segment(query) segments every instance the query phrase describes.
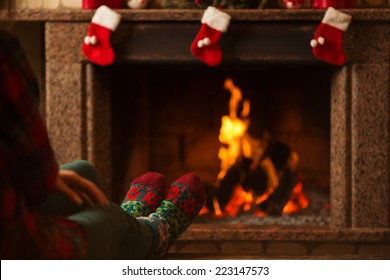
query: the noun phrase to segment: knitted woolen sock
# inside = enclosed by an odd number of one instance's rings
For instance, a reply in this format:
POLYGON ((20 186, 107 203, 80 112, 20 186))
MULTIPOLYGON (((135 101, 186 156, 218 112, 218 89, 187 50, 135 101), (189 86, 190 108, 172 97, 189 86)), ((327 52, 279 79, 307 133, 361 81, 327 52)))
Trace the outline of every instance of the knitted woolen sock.
POLYGON ((134 217, 148 216, 150 213, 154 212, 161 202, 165 195, 166 189, 165 179, 163 175, 153 172, 149 172, 137 178, 132 182, 128 192, 123 201, 121 206, 126 212, 134 217))
POLYGON ((186 174, 174 182, 168 192, 167 196, 156 210, 156 211, 147 217, 143 217, 139 218, 150 225, 159 238, 159 245, 157 251, 157 255, 163 255, 179 236, 186 230, 193 220, 198 214, 205 200, 205 190, 200 178, 193 174, 186 174))

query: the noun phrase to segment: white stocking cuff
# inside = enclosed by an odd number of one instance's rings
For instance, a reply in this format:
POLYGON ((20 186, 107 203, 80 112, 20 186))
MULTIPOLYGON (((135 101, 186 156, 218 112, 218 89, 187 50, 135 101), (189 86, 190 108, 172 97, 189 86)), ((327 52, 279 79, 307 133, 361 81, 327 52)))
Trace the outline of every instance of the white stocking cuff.
POLYGON ((330 25, 343 31, 347 30, 352 19, 352 16, 349 15, 339 11, 331 7, 327 9, 327 10, 322 21, 322 23, 330 25))
POLYGON ((206 24, 212 28, 224 33, 227 31, 230 22, 231 16, 226 13, 221 11, 214 7, 210 6, 209 6, 204 13, 201 22, 202 24, 206 24))
POLYGON ((92 23, 94 23, 107 28, 113 31, 115 31, 120 22, 121 18, 120 14, 117 13, 111 9, 104 5, 101 5, 96 11, 92 19, 92 23))

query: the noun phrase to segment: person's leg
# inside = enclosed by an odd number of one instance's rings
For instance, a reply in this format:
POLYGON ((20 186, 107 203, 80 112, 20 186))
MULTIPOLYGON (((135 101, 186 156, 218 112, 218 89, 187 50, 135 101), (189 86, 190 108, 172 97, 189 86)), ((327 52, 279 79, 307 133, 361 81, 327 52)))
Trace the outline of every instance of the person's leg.
POLYGON ((60 166, 60 169, 69 170, 74 171, 84 178, 87 179, 95 184, 100 188, 102 188, 102 186, 98 178, 97 172, 95 167, 89 161, 83 160, 78 160, 68 163, 66 163, 60 166))
MULTIPOLYGON (((43 214, 47 214, 63 216, 67 216, 77 212, 81 210, 87 206, 85 205, 78 205, 74 203, 67 197, 63 194, 59 192, 55 192, 47 198, 45 202, 39 207, 39 212, 43 214)), ((98 179, 96 170, 94 166, 90 162, 83 160, 78 160, 73 162, 67 163, 60 166, 60 169, 69 170, 73 171, 77 173, 84 178, 89 180, 101 188, 101 184, 98 179)))
POLYGON ((162 184, 161 175, 154 173, 148 173, 133 181, 122 208, 112 203, 108 207, 96 206, 85 209, 69 217, 69 219, 81 225, 85 230, 89 240, 87 259, 135 259, 156 258, 164 255, 177 238, 184 232, 198 213, 204 202, 205 192, 201 180, 193 174, 188 174, 180 178, 173 183, 165 198, 149 216, 144 216, 148 211, 144 212, 139 216, 142 211, 153 209, 156 204, 154 199, 147 199, 146 195, 156 192, 160 195, 165 188, 162 184), (138 207, 129 207, 129 201, 138 207), (140 207, 138 202, 145 203, 144 207, 140 207), (136 218, 127 213, 136 214, 136 218))
POLYGON ((157 255, 164 255, 175 241, 188 227, 198 214, 205 200, 205 190, 200 178, 193 174, 186 174, 174 182, 170 188, 166 197, 161 203, 154 213, 152 213, 147 217, 139 217, 138 219, 150 225, 159 241, 158 242, 157 255))
MULTIPOLYGON (((79 206, 70 201, 67 197, 60 193, 54 193, 42 206, 40 212, 46 214, 65 216, 82 227, 85 231, 88 239, 87 259, 142 259, 155 256, 156 246, 155 237, 149 225, 139 221, 124 211, 117 205, 111 202, 109 206, 105 207, 97 205, 89 207, 85 205, 79 206)), ((95 167, 87 161, 83 160, 79 160, 59 166, 62 169, 76 171, 79 175, 91 181, 101 188, 95 167)), ((134 181, 141 184, 144 181, 149 183, 148 176, 144 176, 142 180, 134 181)), ((160 191, 165 192, 165 187, 160 191)))
POLYGON ((150 226, 129 215, 119 206, 111 202, 108 207, 98 206, 89 207, 68 217, 68 218, 81 226, 85 230, 88 240, 88 244, 87 259, 142 259, 155 257, 159 239, 155 237, 150 226))
MULTIPOLYGON (((198 213, 204 201, 204 188, 199 178, 191 174, 182 177, 173 184, 167 196, 160 206, 158 201, 145 199, 146 194, 154 193, 161 198, 165 189, 160 178, 154 173, 144 177, 140 180, 135 180, 130 189, 123 206, 126 212, 119 206, 111 202, 107 208, 99 205, 75 210, 68 218, 81 226, 85 231, 89 242, 87 255, 87 259, 135 259, 156 258, 166 253, 168 248, 189 225, 198 213), (138 216, 147 214, 146 208, 155 212, 146 217, 138 216), (138 207, 140 200, 146 207, 138 207), (143 192, 145 185, 148 192, 143 192), (138 218, 134 218, 131 214, 135 214, 138 218)), ((75 171, 93 181, 96 176, 93 166, 87 162, 82 162, 68 164, 64 167, 75 171)), ((59 207, 62 212, 72 210, 73 204, 65 198, 64 205, 59 207)), ((53 202, 61 204, 58 199, 53 202)))

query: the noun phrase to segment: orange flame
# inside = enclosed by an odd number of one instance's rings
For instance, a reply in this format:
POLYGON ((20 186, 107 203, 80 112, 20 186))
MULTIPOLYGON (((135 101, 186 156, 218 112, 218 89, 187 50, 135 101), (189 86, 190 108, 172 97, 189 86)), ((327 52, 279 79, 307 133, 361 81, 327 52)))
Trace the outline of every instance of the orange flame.
POLYGON ((231 95, 229 103, 229 115, 222 116, 222 123, 219 136, 219 141, 224 145, 220 147, 218 154, 219 159, 221 160, 220 171, 217 177, 219 181, 224 177, 229 169, 236 161, 238 157, 242 154, 245 156, 250 156, 251 152, 251 148, 248 137, 246 135, 249 124, 248 116, 250 111, 250 104, 248 100, 243 101, 243 108, 239 118, 237 115, 238 106, 242 100, 242 94, 240 89, 236 87, 231 79, 227 79, 224 84, 224 88, 230 91, 231 95))
MULTIPOLYGON (((236 216, 240 211, 245 212, 251 210, 254 205, 257 205, 264 201, 272 194, 272 190, 256 198, 251 191, 247 192, 243 189, 241 185, 237 185, 234 189, 232 196, 229 202, 224 209, 225 213, 230 216, 236 216)), ((290 214, 295 213, 299 211, 308 207, 309 201, 302 190, 302 183, 300 182, 295 185, 289 200, 284 207, 282 213, 285 214, 290 214)), ((258 210, 257 212, 255 209, 255 215, 259 216, 263 216, 266 214, 258 210)), ((223 214, 219 209, 217 216, 221 216, 223 214)))
POLYGON ((233 192, 232 197, 227 205, 225 206, 224 211, 227 215, 232 216, 236 216, 240 210, 245 211, 245 212, 250 210, 252 206, 253 200, 253 193, 251 192, 247 192, 243 189, 241 185, 237 185, 234 189, 233 192))
POLYGON ((291 194, 291 196, 289 200, 286 204, 283 209, 283 214, 290 214, 298 212, 299 210, 307 208, 309 204, 309 201, 304 194, 302 190, 302 183, 298 182, 295 186, 291 194))
MULTIPOLYGON (((231 95, 229 103, 229 115, 222 116, 222 123, 219 136, 219 140, 222 145, 219 150, 218 156, 221 161, 220 167, 220 171, 217 177, 216 187, 219 187, 219 181, 223 179, 229 169, 236 163, 237 159, 241 156, 248 158, 260 158, 260 155, 251 155, 262 151, 259 148, 259 142, 256 149, 251 146, 251 142, 257 142, 249 136, 247 132, 250 122, 249 118, 250 108, 250 104, 249 100, 243 100, 242 94, 240 89, 236 87, 231 79, 226 79, 224 86, 225 89, 229 90, 231 95), (239 117, 237 115, 238 107, 242 102, 242 110, 239 117)), ((254 197, 252 191, 245 191, 241 185, 236 185, 233 190, 231 198, 225 208, 221 209, 219 204, 217 198, 213 197, 214 217, 222 217, 224 213, 230 216, 235 216, 241 211, 248 211, 252 209, 254 205, 258 205, 269 197, 279 185, 279 179, 273 164, 269 158, 265 158, 259 163, 266 172, 268 176, 267 192, 258 197, 254 197)), ((290 214, 307 207, 309 202, 302 191, 302 183, 297 183, 293 190, 290 199, 283 209, 283 214, 290 214)), ((290 158, 289 166, 294 170, 298 161, 298 155, 293 152, 290 158)), ((261 216, 266 215, 259 210, 254 215, 261 216)), ((200 213, 207 213, 208 209, 204 207, 200 213)))

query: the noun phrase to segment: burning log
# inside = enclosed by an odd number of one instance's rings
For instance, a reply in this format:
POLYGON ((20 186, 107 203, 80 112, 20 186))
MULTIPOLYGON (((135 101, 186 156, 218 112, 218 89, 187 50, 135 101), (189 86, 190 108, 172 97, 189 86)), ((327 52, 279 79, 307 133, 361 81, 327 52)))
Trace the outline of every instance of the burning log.
MULTIPOLYGON (((296 156, 289 146, 280 142, 274 142, 269 147, 269 148, 265 154, 265 156, 270 158, 272 162, 279 179, 278 185, 266 199, 259 204, 259 209, 268 215, 280 215, 284 212, 286 204, 290 201, 292 195, 298 182, 297 181, 295 172, 297 161, 298 160, 293 158, 296 156)), ((307 207, 307 201, 303 202, 305 198, 301 193, 301 198, 302 202, 298 200, 298 203, 302 204, 301 207, 307 207)), ((300 183, 299 188, 303 187, 300 183)))
POLYGON ((258 208, 267 215, 282 215, 285 206, 289 200, 297 183, 294 164, 290 163, 293 153, 289 147, 285 144, 280 142, 275 142, 270 144, 262 159, 257 165, 253 166, 253 160, 245 157, 240 160, 229 169, 219 183, 217 187, 213 189, 206 206, 210 210, 214 210, 214 213, 222 211, 230 215, 236 215, 243 207, 248 208, 246 200, 252 199, 256 204, 256 200, 252 197, 259 197, 258 208), (237 190, 240 191, 245 194, 240 194, 237 190))
POLYGON ((224 177, 220 180, 218 184, 213 190, 206 204, 207 208, 216 212, 217 208, 224 209, 229 202, 232 196, 235 186, 236 186, 244 181, 249 171, 251 163, 252 163, 251 159, 246 158, 242 158, 242 159, 231 167, 226 173, 224 177), (215 200, 219 201, 218 202, 218 206, 215 205, 215 200))
POLYGON ((283 172, 283 170, 287 167, 292 151, 290 147, 286 144, 279 141, 274 141, 269 144, 267 149, 264 154, 263 158, 269 157, 271 160, 273 164, 276 171, 277 172, 283 172))
POLYGON ((293 190, 297 182, 295 174, 288 166, 283 172, 279 185, 272 194, 270 194, 266 200, 259 204, 260 210, 269 215, 281 215, 285 206, 289 200, 291 196, 293 190))

